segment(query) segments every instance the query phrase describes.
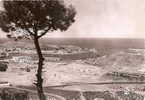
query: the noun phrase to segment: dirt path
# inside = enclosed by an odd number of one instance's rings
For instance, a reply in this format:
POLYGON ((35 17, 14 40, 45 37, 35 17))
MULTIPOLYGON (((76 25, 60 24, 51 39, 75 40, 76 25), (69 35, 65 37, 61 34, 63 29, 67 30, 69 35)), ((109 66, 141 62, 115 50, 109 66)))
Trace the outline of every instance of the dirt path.
MULTIPOLYGON (((76 85, 86 84, 95 85, 101 85, 114 84, 145 84, 145 82, 99 82, 97 83, 76 83, 76 85)), ((70 84, 73 85, 75 84, 70 84)))
POLYGON ((89 83, 75 82, 73 83, 67 83, 63 85, 56 85, 52 86, 48 86, 46 87, 51 88, 55 87, 53 88, 58 87, 64 87, 76 85, 105 85, 118 84, 129 84, 127 85, 132 84, 140 84, 138 85, 143 84, 145 85, 145 82, 99 82, 89 83))

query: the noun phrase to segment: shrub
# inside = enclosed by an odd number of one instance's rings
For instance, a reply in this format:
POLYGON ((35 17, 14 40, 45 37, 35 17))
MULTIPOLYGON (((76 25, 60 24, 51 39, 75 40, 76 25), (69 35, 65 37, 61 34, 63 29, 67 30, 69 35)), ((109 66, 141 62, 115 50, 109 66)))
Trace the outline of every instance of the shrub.
POLYGON ((6 71, 8 67, 7 64, 1 63, 0 64, 0 71, 6 71))
POLYGON ((0 90, 0 100, 28 100, 28 93, 24 91, 20 90, 7 88, 4 88, 0 90))

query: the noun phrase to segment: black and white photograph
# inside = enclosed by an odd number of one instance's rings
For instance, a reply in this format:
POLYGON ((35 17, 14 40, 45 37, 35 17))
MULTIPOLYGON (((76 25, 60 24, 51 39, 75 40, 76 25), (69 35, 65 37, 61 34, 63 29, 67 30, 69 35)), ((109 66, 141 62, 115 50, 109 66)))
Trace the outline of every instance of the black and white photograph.
POLYGON ((0 0, 0 100, 145 100, 145 0, 0 0))

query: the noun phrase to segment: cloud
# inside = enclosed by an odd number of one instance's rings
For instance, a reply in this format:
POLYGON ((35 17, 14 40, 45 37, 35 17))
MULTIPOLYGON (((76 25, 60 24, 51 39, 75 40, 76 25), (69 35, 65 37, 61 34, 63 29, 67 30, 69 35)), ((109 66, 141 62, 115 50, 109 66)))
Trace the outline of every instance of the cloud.
POLYGON ((50 33, 46 36, 51 37, 118 37, 137 38, 145 38, 145 23, 144 18, 145 20, 144 4, 144 0, 65 0, 68 1, 66 2, 74 5, 77 11, 76 20, 76 22, 65 32, 58 32, 50 33))
MULTIPOLYGON (((145 29, 142 27, 145 27, 145 21, 143 21, 145 18, 144 5, 142 4, 144 4, 143 0, 82 0, 74 0, 72 1, 76 8, 78 13, 75 24, 72 26, 71 30, 77 33, 76 36, 82 36, 89 37, 87 36, 96 37, 129 37, 133 38, 140 37, 145 37, 145 29)), ((73 32, 69 31, 68 36, 73 36, 73 32)))

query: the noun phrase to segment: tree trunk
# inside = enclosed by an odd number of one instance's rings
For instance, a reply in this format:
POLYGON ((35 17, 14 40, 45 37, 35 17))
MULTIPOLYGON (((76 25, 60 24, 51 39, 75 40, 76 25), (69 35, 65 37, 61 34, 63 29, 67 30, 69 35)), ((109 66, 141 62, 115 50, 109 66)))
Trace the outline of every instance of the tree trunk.
POLYGON ((43 81, 42 76, 43 62, 44 60, 41 50, 39 43, 39 41, 37 37, 34 37, 34 42, 37 53, 39 59, 37 73, 36 75, 37 79, 37 83, 35 83, 35 84, 37 88, 38 95, 40 100, 46 100, 45 97, 43 90, 43 81))

